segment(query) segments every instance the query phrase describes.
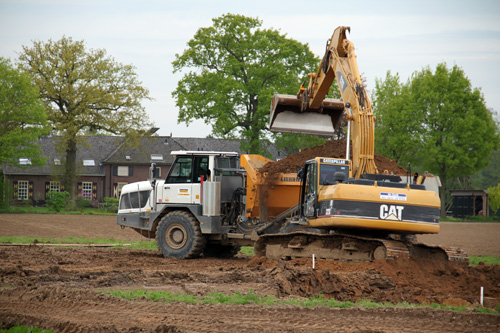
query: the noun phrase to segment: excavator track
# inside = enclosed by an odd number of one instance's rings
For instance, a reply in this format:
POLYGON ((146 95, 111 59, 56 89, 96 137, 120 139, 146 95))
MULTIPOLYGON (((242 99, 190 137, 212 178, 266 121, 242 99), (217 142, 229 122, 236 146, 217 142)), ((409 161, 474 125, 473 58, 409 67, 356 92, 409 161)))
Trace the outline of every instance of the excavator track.
POLYGON ((348 262, 368 262, 380 259, 411 258, 421 258, 457 262, 464 265, 468 265, 468 258, 464 251, 456 248, 448 247, 429 246, 422 244, 416 244, 390 239, 374 238, 343 234, 320 234, 300 231, 286 234, 274 234, 262 235, 255 244, 255 255, 276 259, 290 259, 304 257, 310 257, 314 254, 316 258, 348 262))

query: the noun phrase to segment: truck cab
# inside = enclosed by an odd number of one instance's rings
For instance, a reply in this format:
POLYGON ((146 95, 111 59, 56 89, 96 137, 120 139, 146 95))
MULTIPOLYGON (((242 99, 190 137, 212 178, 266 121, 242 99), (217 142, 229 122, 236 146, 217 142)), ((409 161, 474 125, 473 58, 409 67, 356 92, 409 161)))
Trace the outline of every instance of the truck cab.
POLYGON ((173 151, 172 153, 176 158, 168 174, 157 194, 157 204, 189 204, 202 205, 202 183, 209 181, 220 181, 223 174, 229 175, 227 170, 237 170, 239 163, 239 156, 237 152, 189 151, 173 151))
POLYGON ((151 166, 149 180, 125 185, 120 196, 119 210, 116 222, 123 227, 130 227, 144 236, 150 238, 156 238, 158 246, 164 255, 168 257, 183 258, 196 257, 213 241, 218 244, 230 243, 222 236, 231 233, 236 234, 235 220, 240 213, 241 207, 237 206, 238 212, 230 210, 235 210, 235 202, 239 203, 239 197, 233 200, 235 193, 242 196, 242 191, 237 190, 244 187, 244 170, 239 167, 239 154, 235 152, 191 151, 172 151, 175 159, 165 179, 159 180, 154 178, 153 171, 155 167, 151 166))

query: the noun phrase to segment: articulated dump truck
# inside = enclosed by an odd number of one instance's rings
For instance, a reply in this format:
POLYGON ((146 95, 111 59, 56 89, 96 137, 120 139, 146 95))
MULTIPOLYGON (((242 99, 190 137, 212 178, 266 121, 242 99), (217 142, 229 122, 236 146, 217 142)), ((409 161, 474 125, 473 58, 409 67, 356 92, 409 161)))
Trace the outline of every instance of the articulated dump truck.
POLYGON ((458 249, 426 246, 412 242, 412 235, 439 232, 439 199, 436 193, 425 189, 425 185, 402 182, 400 176, 387 176, 376 179, 355 179, 351 176, 352 168, 350 160, 320 157, 306 161, 299 173, 286 173, 270 176, 259 171, 266 163, 275 163, 259 155, 240 155, 230 152, 173 151, 176 158, 165 180, 152 179, 126 185, 122 188, 117 219, 119 225, 132 228, 146 237, 155 238, 159 249, 166 258, 194 258, 200 255, 226 257, 235 255, 241 246, 255 246, 256 255, 277 259, 315 256, 319 258, 356 262, 398 257, 418 257, 467 262, 467 256, 458 249))
POLYGON ((342 123, 347 122, 348 145, 345 160, 323 155, 307 160, 297 173, 269 175, 259 171, 270 160, 258 155, 242 155, 232 152, 215 152, 181 151, 173 152, 176 158, 165 180, 151 180, 125 185, 122 189, 117 220, 119 225, 132 228, 147 237, 154 238, 163 256, 177 258, 193 258, 201 255, 232 256, 243 245, 254 246, 256 255, 271 258, 290 258, 315 256, 319 258, 357 262, 399 257, 415 257, 468 263, 468 256, 460 249, 417 244, 415 235, 439 233, 440 200, 436 192, 428 189, 424 179, 379 173, 374 161, 374 119, 370 100, 358 70, 353 44, 347 37, 350 27, 337 27, 327 45, 327 49, 316 73, 309 74, 310 81, 308 87, 301 86, 297 95, 276 94, 272 99, 269 128, 274 131, 332 136, 342 123), (336 79, 342 99, 325 98, 336 79), (352 159, 349 144, 352 140, 352 159))

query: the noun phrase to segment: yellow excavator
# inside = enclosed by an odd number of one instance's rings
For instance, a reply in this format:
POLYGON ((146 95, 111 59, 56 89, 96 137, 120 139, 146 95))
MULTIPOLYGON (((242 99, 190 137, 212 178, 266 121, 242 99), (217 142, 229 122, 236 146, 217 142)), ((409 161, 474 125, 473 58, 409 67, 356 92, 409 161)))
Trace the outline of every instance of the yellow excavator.
POLYGON ((271 106, 270 128, 274 131, 322 135, 332 135, 340 125, 342 118, 348 121, 348 136, 352 141, 352 160, 348 143, 345 159, 320 157, 307 161, 298 175, 301 185, 297 211, 278 232, 262 234, 256 244, 256 253, 270 258, 303 257, 315 256, 321 258, 349 261, 365 261, 395 257, 415 257, 468 262, 467 256, 462 250, 449 247, 434 247, 416 243, 416 234, 439 233, 440 200, 436 192, 426 189, 424 184, 412 183, 412 177, 379 173, 374 160, 374 119, 371 103, 357 65, 354 44, 347 38, 350 27, 341 26, 336 29, 328 42, 325 54, 316 73, 309 74, 309 83, 306 89, 303 83, 297 95, 274 95, 271 106), (335 78, 341 95, 341 100, 326 98, 335 78))

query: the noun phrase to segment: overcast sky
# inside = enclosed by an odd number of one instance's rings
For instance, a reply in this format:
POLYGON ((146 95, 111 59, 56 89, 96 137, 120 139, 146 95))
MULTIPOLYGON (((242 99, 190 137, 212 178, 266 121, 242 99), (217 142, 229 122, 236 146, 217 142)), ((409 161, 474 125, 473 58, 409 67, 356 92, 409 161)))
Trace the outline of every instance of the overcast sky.
POLYGON ((210 134, 211 128, 199 120, 186 127, 185 123, 177 124, 178 110, 171 95, 182 75, 172 73, 172 63, 176 53, 182 53, 188 41, 200 27, 209 27, 212 23, 212 19, 226 13, 240 14, 258 18, 263 21, 263 27, 278 29, 289 37, 308 44, 317 56, 323 55, 326 41, 338 25, 351 26, 351 39, 356 48, 360 70, 367 81, 368 91, 374 88, 376 78, 384 78, 388 70, 399 74, 403 82, 414 72, 428 66, 434 69, 439 62, 446 62, 450 67, 456 64, 463 69, 474 87, 481 88, 488 107, 500 112, 500 0, 454 0, 385 1, 291 0, 286 1, 264 0, 243 1, 231 0, 139 0, 0 0, 0 56, 16 60, 22 45, 31 46, 34 40, 59 40, 63 35, 85 41, 88 49, 103 49, 118 62, 135 66, 139 78, 155 100, 144 104, 150 117, 160 129, 158 134, 182 137, 203 137, 210 134))

